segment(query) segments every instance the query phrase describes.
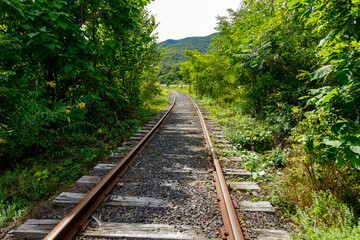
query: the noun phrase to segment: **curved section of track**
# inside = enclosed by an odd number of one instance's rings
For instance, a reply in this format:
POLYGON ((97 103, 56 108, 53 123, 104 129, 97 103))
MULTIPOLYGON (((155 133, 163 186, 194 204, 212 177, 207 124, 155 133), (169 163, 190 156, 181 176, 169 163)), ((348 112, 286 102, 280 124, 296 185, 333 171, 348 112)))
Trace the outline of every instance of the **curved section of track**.
POLYGON ((146 145, 146 144, 157 131, 169 115, 176 103, 176 98, 173 94, 174 99, 170 108, 151 130, 146 134, 112 170, 96 185, 74 209, 44 238, 47 240, 57 240, 72 239, 80 230, 85 229, 88 223, 88 220, 96 209, 107 197, 109 193, 128 169, 130 164, 146 145))
POLYGON ((244 240, 243 232, 242 231, 236 212, 225 181, 216 151, 215 150, 208 130, 205 121, 201 112, 195 101, 187 95, 183 93, 184 95, 188 97, 196 109, 203 129, 204 136, 208 145, 210 151, 214 166, 214 175, 221 211, 223 217, 225 232, 222 234, 228 239, 244 240))

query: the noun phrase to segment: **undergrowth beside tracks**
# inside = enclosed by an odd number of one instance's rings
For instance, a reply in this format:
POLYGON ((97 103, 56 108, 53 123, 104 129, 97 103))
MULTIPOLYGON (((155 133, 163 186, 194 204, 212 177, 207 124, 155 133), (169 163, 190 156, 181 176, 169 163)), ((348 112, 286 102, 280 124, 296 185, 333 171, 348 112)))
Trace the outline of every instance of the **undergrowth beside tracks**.
POLYGON ((46 199, 73 182, 98 160, 102 160, 112 149, 153 115, 166 101, 162 100, 156 104, 150 101, 162 91, 156 81, 155 71, 162 58, 162 53, 155 30, 157 26, 156 20, 145 7, 151 1, 145 0, 116 0, 106 1, 0 1, 0 186, 0 227, 6 226, 24 213, 30 212, 30 207, 42 199, 46 199))
POLYGON ((170 86, 169 89, 178 90, 185 92, 193 97, 212 114, 213 119, 225 129, 225 136, 236 146, 236 151, 218 150, 222 156, 241 156, 244 160, 240 167, 252 172, 252 180, 260 183, 266 195, 252 198, 251 201, 269 200, 275 205, 292 230, 292 238, 297 239, 359 239, 360 235, 358 202, 359 196, 359 186, 357 180, 357 172, 348 166, 338 169, 336 165, 319 165, 309 160, 310 156, 305 153, 303 145, 291 140, 297 136, 296 130, 293 130, 280 121, 276 123, 270 119, 257 119, 242 113, 242 109, 235 104, 222 103, 213 99, 205 97, 200 98, 188 91, 188 87, 180 87, 170 86))
POLYGON ((155 98, 149 98, 142 104, 135 107, 127 116, 122 119, 107 119, 102 125, 97 127, 91 132, 87 132, 80 128, 73 127, 71 131, 61 135, 47 136, 48 141, 52 141, 52 145, 41 153, 34 157, 25 159, 5 171, 0 172, 0 228, 5 228, 23 216, 36 214, 36 206, 39 202, 44 201, 54 196, 67 187, 83 175, 98 162, 106 160, 107 156, 127 138, 137 131, 144 123, 148 121, 160 111, 168 104, 167 98, 168 94, 162 93, 155 98))

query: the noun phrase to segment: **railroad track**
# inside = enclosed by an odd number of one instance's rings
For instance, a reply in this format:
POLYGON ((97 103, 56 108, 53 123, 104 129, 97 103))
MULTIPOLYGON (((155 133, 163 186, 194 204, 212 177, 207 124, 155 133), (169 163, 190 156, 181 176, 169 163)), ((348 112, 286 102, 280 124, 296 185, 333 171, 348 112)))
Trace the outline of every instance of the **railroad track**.
MULTIPOLYGON (((185 95, 178 92, 172 92, 173 103, 165 113, 156 117, 146 125, 119 148, 117 153, 109 156, 109 161, 96 166, 90 175, 81 177, 72 191, 62 193, 54 200, 52 210, 36 219, 31 219, 10 233, 7 239, 115 239, 119 238, 134 239, 245 239, 224 175, 207 127, 200 109, 192 99, 185 95)), ((214 136, 221 136, 216 126, 212 126, 214 136)))

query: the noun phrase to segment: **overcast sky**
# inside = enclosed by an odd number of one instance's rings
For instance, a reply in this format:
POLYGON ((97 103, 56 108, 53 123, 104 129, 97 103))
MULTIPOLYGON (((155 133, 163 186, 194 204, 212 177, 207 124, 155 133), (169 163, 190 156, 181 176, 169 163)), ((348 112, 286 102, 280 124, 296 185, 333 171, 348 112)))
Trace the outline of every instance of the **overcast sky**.
POLYGON ((159 42, 169 39, 181 39, 186 37, 199 36, 204 36, 209 35, 215 32, 216 22, 217 24, 216 16, 223 16, 227 15, 227 8, 237 9, 241 2, 241 0, 156 0, 146 7, 150 10, 155 17, 159 25, 156 31, 159 32, 159 42))

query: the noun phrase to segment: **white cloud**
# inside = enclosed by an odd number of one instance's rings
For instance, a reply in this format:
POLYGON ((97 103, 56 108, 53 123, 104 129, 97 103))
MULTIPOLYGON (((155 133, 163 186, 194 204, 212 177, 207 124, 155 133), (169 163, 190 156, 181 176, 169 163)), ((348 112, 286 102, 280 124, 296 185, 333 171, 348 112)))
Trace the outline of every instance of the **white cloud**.
POLYGON ((159 33, 159 40, 162 41, 169 39, 179 39, 194 36, 205 36, 214 33, 217 21, 215 16, 223 16, 227 15, 227 9, 231 8, 236 10, 239 6, 242 0, 155 0, 149 5, 147 7, 156 18, 157 22, 160 23, 157 29, 159 33))

